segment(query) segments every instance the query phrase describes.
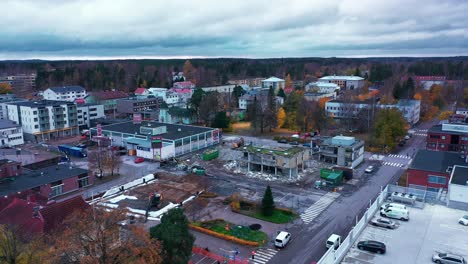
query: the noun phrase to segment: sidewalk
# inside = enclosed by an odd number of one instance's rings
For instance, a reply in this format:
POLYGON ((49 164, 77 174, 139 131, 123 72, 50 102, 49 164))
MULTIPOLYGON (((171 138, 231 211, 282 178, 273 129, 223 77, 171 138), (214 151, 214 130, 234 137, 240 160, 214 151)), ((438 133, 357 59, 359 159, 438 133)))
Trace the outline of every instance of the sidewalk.
MULTIPOLYGON (((221 259, 216 259, 223 263, 224 256, 233 256, 235 249, 239 252, 236 258, 243 259, 247 259, 252 255, 250 255, 253 248, 241 245, 235 244, 231 242, 199 232, 193 230, 189 230, 196 238, 194 245, 197 247, 204 249, 208 248, 209 252, 218 256, 221 259)), ((243 263, 241 262, 234 262, 237 263, 243 263)), ((233 261, 229 263, 234 263, 233 261)))

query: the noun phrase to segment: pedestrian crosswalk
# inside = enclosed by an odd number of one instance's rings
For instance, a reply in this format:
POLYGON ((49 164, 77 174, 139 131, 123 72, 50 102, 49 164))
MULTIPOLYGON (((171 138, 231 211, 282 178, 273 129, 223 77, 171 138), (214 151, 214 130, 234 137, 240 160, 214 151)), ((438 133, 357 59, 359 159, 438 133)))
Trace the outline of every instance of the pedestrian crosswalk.
POLYGON ((401 155, 395 154, 391 154, 387 156, 395 158, 407 159, 409 159, 412 158, 408 156, 410 155, 401 155))
POLYGON ((418 136, 422 136, 427 137, 427 133, 414 133, 414 135, 418 136))
POLYGON ((328 207, 340 194, 335 192, 329 192, 323 196, 316 202, 311 206, 305 210, 305 212, 300 215, 300 216, 302 220, 305 224, 309 224, 328 207))
POLYGON ((249 263, 256 264, 263 264, 268 262, 278 251, 273 249, 267 248, 261 248, 256 251, 253 260, 251 257, 249 263))
POLYGON ((404 167, 405 165, 405 164, 394 162, 384 162, 383 165, 389 166, 400 167, 404 167))
POLYGON ((429 130, 427 129, 417 129, 416 132, 426 132, 429 130))

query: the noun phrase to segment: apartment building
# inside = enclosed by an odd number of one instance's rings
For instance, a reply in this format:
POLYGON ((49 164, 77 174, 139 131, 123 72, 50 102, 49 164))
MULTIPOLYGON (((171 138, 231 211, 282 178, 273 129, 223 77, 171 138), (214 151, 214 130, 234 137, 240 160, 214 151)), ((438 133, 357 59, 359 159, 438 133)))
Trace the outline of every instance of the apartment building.
POLYGON ((8 113, 6 104, 9 103, 13 102, 17 102, 26 101, 26 99, 20 98, 13 94, 4 94, 0 95, 0 120, 3 120, 8 119, 8 113))
POLYGON ((357 76, 339 76, 333 75, 335 76, 326 76, 319 79, 319 82, 335 83, 335 84, 339 85, 342 90, 352 90, 359 89, 363 88, 364 84, 364 78, 357 76))
POLYGON ((353 137, 343 136, 336 136, 332 138, 323 138, 318 145, 319 145, 319 160, 343 167, 348 167, 353 169, 363 162, 364 158, 364 141, 357 139, 353 137))
POLYGON ((22 91, 28 91, 35 90, 36 86, 36 73, 28 73, 26 74, 18 74, 10 75, 8 74, 0 75, 0 83, 8 83, 15 92, 22 91))
POLYGON ((273 76, 267 79, 263 80, 262 81, 262 88, 268 88, 272 87, 275 91, 275 93, 277 93, 279 89, 284 89, 285 87, 285 80, 273 76))
POLYGON ((29 101, 8 103, 7 106, 9 119, 22 126, 25 140, 36 141, 42 141, 69 136, 78 135, 79 133, 77 115, 77 107, 73 102, 46 100, 39 101, 29 101))
POLYGON ((148 89, 149 93, 150 96, 157 97, 161 97, 164 102, 169 106, 173 106, 181 104, 183 104, 183 100, 180 98, 179 94, 173 91, 166 88, 155 88, 153 87, 148 89))
POLYGON ((21 126, 14 122, 10 120, 0 120, 0 147, 12 147, 24 144, 23 132, 21 126))
POLYGON ((117 100, 125 98, 129 97, 128 96, 128 94, 122 91, 100 91, 98 92, 90 92, 87 97, 86 95, 85 102, 85 103, 92 104, 100 104, 104 106, 104 109, 105 113, 115 113, 115 112, 117 108, 117 100))
POLYGON ((78 99, 84 99, 87 95, 86 91, 83 87, 79 86, 65 86, 61 87, 51 87, 45 90, 42 95, 45 100, 49 100, 66 101, 73 102, 78 99))
POLYGON ((223 85, 207 87, 203 87, 202 90, 205 92, 212 92, 227 93, 231 93, 234 89, 236 85, 230 84, 226 85, 223 85))
POLYGON ((334 83, 324 82, 314 82, 307 84, 305 88, 306 92, 310 92, 327 93, 335 93, 339 92, 341 88, 338 84, 334 83))
POLYGON ((259 87, 262 85, 262 81, 266 79, 264 78, 248 78, 244 79, 234 80, 228 81, 229 84, 240 85, 247 85, 250 87, 259 87))
POLYGON ((426 147, 428 150, 443 151, 464 152, 468 154, 468 123, 448 123, 446 124, 436 125, 430 128, 427 133, 426 142, 426 147))
POLYGON ((135 113, 154 112, 157 118, 160 107, 163 101, 161 97, 148 98, 144 99, 139 99, 135 97, 130 98, 122 99, 117 100, 117 113, 127 114, 131 115, 135 113))
POLYGON ((77 107, 77 115, 78 125, 80 129, 85 128, 90 128, 91 126, 91 120, 95 120, 96 119, 105 117, 104 108, 104 106, 99 104, 78 104, 77 107))

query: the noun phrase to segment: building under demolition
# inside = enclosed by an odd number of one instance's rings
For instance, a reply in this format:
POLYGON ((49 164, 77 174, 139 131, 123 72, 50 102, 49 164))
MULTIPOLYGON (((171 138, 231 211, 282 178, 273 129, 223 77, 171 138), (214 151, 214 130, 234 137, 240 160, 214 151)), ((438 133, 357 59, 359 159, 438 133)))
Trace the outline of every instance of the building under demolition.
POLYGON ((304 162, 310 158, 309 150, 301 147, 281 148, 283 147, 267 148, 250 145, 242 148, 244 154, 244 158, 247 163, 248 171, 259 171, 262 173, 267 173, 282 176, 297 177, 299 172, 304 170, 304 162))
POLYGON ((352 169, 356 168, 359 164, 363 162, 364 156, 364 141, 353 138, 355 137, 340 136, 336 136, 332 138, 324 138, 319 144, 319 160, 322 161, 334 164, 339 166, 348 167, 352 169))

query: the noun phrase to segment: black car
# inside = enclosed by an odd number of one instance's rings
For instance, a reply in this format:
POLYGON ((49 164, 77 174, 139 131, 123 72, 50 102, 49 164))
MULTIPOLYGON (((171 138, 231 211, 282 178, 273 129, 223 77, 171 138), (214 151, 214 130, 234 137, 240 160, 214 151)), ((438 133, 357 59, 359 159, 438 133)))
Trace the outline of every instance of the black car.
POLYGON ((386 252, 386 247, 384 243, 376 241, 371 240, 367 240, 365 241, 360 241, 357 245, 358 249, 376 253, 383 254, 386 252))
POLYGON ((287 140, 283 139, 279 140, 278 139, 278 143, 281 143, 286 144, 289 142, 287 140))
POLYGON ((296 146, 300 144, 296 141, 293 141, 288 144, 293 145, 296 146))

